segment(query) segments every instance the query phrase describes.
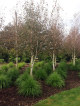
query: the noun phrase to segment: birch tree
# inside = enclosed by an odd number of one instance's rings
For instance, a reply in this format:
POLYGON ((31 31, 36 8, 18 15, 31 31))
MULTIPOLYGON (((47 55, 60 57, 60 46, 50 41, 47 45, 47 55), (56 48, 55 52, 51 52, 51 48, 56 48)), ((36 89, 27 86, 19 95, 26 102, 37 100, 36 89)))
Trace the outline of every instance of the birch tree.
POLYGON ((60 17, 59 14, 60 16, 59 12, 60 8, 59 10, 59 4, 58 6, 57 0, 54 2, 53 10, 52 8, 52 10, 50 19, 49 23, 49 27, 48 31, 47 38, 48 45, 47 46, 49 49, 52 59, 53 67, 53 72, 55 69, 56 63, 56 59, 57 53, 59 50, 61 46, 63 34, 61 25, 60 21, 60 17))
POLYGON ((16 69, 18 66, 18 38, 17 25, 17 12, 15 10, 15 42, 16 54, 16 69))
POLYGON ((75 63, 76 57, 78 52, 80 51, 79 46, 80 42, 79 44, 80 40, 79 28, 74 26, 73 26, 70 31, 69 35, 65 38, 65 45, 64 43, 66 51, 66 52, 71 54, 72 56, 73 65, 75 65, 75 63))
POLYGON ((25 37, 26 46, 27 48, 26 49, 28 48, 30 52, 31 57, 31 61, 30 65, 31 65, 30 75, 32 76, 32 74, 34 63, 35 58, 37 58, 39 51, 38 53, 39 50, 41 41, 40 41, 44 27, 43 26, 43 22, 42 24, 43 20, 40 18, 42 18, 41 13, 40 6, 38 5, 35 6, 34 2, 31 1, 29 4, 28 1, 25 7, 25 14, 26 12, 25 19, 25 30, 26 34, 23 36, 25 36, 24 39, 25 37))

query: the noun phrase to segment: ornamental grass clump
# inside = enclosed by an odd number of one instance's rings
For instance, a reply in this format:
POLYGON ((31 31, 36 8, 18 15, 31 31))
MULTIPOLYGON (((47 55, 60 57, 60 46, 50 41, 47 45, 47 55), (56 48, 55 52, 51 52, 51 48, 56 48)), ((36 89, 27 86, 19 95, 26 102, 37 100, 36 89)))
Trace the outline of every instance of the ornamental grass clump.
POLYGON ((14 63, 12 62, 11 61, 8 65, 9 68, 15 67, 14 63))
POLYGON ((18 68, 20 69, 26 65, 26 63, 25 62, 21 62, 19 63, 18 64, 18 68))
POLYGON ((34 78, 29 75, 27 74, 29 73, 25 73, 19 77, 16 81, 16 83, 18 87, 18 92, 20 95, 29 96, 34 96, 32 97, 36 96, 40 96, 41 94, 42 93, 40 84, 35 80, 33 79, 34 78))
POLYGON ((57 72, 53 72, 48 78, 46 82, 47 84, 53 87, 59 87, 59 88, 64 86, 65 84, 63 79, 57 72))
POLYGON ((7 76, 9 77, 13 84, 15 81, 19 76, 19 71, 15 66, 14 68, 10 68, 7 72, 7 76))
POLYGON ((47 76, 47 74, 45 70, 41 68, 39 69, 34 71, 34 77, 38 80, 46 80, 47 76))
POLYGON ((8 77, 7 75, 1 74, 0 77, 0 89, 7 88, 10 86, 11 82, 11 81, 8 77))
POLYGON ((49 63, 45 63, 43 67, 47 74, 48 75, 50 75, 53 71, 53 69, 52 62, 47 62, 49 63))

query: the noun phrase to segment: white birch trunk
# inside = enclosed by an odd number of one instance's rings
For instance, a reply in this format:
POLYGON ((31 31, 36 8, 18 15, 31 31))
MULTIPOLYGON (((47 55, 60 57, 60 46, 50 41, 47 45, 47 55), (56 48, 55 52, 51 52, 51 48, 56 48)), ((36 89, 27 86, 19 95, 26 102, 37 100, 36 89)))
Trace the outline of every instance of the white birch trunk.
POLYGON ((56 55, 55 57, 55 68, 56 66, 56 55))
POLYGON ((18 53, 16 56, 16 69, 18 66, 18 53))
POLYGON ((72 54, 73 65, 75 66, 76 57, 75 54, 75 47, 72 54))
POLYGON ((33 54, 31 57, 31 67, 30 72, 30 76, 33 76, 33 69, 34 63, 33 54))
POLYGON ((55 69, 55 55, 53 50, 53 72, 55 69))
POLYGON ((37 58, 38 54, 38 39, 37 41, 36 52, 35 58, 37 58))
POLYGON ((18 40, 17 36, 18 38, 17 27, 17 12, 15 10, 15 36, 16 34, 15 38, 16 50, 16 69, 18 66, 18 40))

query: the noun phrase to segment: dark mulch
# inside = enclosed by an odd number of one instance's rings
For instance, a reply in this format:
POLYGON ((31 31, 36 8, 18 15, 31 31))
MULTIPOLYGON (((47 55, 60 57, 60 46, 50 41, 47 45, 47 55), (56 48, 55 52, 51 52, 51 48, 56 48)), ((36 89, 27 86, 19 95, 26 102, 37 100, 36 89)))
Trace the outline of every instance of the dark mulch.
POLYGON ((14 86, 11 87, 6 89, 0 90, 0 106, 31 106, 40 100, 42 100, 56 93, 58 93, 65 90, 70 90, 68 89, 74 88, 80 86, 80 79, 78 77, 77 72, 73 71, 69 71, 68 74, 68 76, 65 83, 66 83, 65 87, 63 88, 59 88, 61 89, 51 87, 46 85, 43 81, 40 81, 40 82, 42 86, 43 93, 41 97, 34 98, 32 97, 26 97, 18 95, 17 90, 18 89, 14 86))

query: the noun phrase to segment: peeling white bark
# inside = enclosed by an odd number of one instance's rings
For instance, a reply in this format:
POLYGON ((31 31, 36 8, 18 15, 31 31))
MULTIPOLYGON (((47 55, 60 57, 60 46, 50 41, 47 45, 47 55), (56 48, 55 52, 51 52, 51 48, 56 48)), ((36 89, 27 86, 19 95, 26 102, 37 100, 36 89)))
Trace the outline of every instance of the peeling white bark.
POLYGON ((53 50, 53 72, 55 69, 55 55, 53 50))
POLYGON ((74 52, 73 60, 73 64, 75 67, 75 54, 74 52))
POLYGON ((74 48, 73 55, 73 65, 75 66, 76 57, 75 54, 75 50, 74 48))
POLYGON ((32 54, 31 59, 31 64, 30 75, 33 76, 33 71, 34 61, 33 57, 34 57, 32 54))
POLYGON ((56 55, 55 57, 55 68, 56 66, 56 55))
POLYGON ((18 66, 18 53, 16 56, 16 69, 18 66))

